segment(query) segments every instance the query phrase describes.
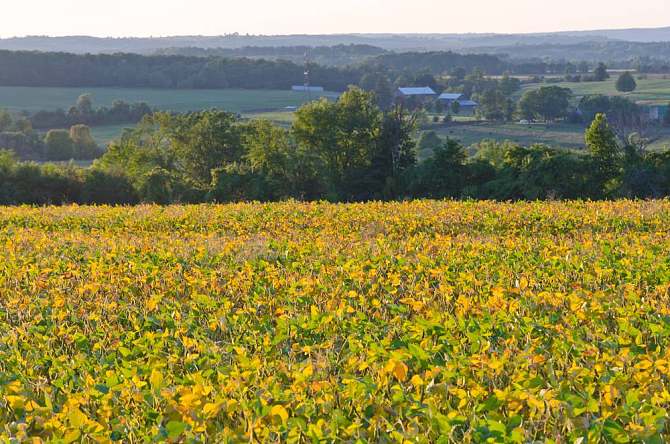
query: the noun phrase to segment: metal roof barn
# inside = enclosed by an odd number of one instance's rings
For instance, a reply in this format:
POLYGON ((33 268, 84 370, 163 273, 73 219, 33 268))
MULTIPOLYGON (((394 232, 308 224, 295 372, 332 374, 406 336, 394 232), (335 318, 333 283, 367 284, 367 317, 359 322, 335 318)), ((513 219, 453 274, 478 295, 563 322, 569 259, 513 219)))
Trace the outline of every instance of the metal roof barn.
POLYGON ((456 93, 444 93, 437 97, 441 100, 457 100, 464 96, 462 95, 464 94, 456 93))
POLYGON ((432 96, 436 95, 435 91, 429 87, 402 87, 397 89, 402 95, 407 96, 432 96))

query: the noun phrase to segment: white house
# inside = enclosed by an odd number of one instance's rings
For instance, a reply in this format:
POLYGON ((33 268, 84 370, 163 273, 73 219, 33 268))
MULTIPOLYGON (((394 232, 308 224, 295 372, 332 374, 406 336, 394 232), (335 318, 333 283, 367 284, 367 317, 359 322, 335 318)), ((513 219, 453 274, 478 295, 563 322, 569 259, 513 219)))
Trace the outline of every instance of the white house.
POLYGON ((295 92, 303 92, 318 93, 322 93, 325 91, 323 87, 317 86, 293 85, 295 86, 292 86, 292 91, 295 92))

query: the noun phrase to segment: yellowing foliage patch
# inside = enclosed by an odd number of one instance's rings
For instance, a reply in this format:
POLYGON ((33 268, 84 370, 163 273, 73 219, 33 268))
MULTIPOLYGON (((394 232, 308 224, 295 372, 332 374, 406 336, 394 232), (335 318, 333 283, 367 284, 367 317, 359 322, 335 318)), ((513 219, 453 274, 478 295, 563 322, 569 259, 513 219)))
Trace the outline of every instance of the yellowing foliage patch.
POLYGON ((634 442, 663 443, 670 438, 667 409, 670 402, 670 202, 462 203, 423 201, 340 205, 322 203, 240 204, 227 206, 0 208, 0 441, 15 442, 442 442, 634 442))

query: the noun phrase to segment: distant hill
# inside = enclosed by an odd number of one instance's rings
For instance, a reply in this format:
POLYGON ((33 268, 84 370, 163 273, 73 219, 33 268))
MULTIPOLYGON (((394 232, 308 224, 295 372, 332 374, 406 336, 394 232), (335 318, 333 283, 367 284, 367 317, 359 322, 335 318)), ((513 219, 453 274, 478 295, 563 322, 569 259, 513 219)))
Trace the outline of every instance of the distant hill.
POLYGON ((586 62, 600 61, 607 62, 611 67, 615 67, 623 62, 648 59, 666 62, 670 62, 670 42, 639 42, 606 40, 564 44, 551 43, 502 46, 488 46, 469 48, 464 51, 470 54, 481 54, 494 55, 515 60, 522 60, 537 59, 558 61, 563 60, 575 62, 588 61, 586 62))
POLYGON ((664 27, 660 28, 639 28, 614 30, 575 31, 559 33, 559 34, 577 37, 591 37, 595 36, 604 37, 608 39, 629 41, 632 42, 665 42, 670 41, 670 27, 664 27))
POLYGON ((520 34, 360 34, 263 36, 259 35, 185 36, 150 38, 105 38, 82 36, 56 37, 40 36, 0 39, 0 49, 13 50, 31 50, 55 52, 88 53, 113 53, 117 52, 147 54, 152 54, 167 48, 235 49, 253 46, 272 47, 307 46, 317 47, 343 45, 366 45, 392 51, 418 51, 465 50, 469 48, 524 45, 558 44, 563 45, 603 41, 654 42, 670 42, 670 27, 660 28, 613 30, 575 31, 552 33, 520 34))

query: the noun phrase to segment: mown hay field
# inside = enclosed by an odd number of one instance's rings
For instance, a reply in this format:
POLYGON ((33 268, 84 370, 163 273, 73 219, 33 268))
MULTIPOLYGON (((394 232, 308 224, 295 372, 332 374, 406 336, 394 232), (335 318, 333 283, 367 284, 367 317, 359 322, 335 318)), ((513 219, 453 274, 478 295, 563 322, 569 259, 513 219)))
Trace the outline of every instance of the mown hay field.
MULTIPOLYGON (((275 110, 290 106, 299 106, 310 100, 308 96, 288 90, 253 90, 231 89, 205 90, 182 89, 178 90, 143 88, 83 87, 12 87, 0 86, 0 109, 6 109, 15 112, 28 112, 32 113, 44 110, 68 109, 75 104, 80 94, 90 94, 95 107, 112 105, 115 100, 122 100, 129 103, 144 102, 153 108, 171 112, 188 112, 214 108, 218 108, 237 113, 242 113, 263 110, 275 110)), ((337 97, 336 93, 323 93, 315 96, 332 97, 337 97)))
POLYGON ((667 423, 670 394, 670 202, 463 203, 423 201, 340 205, 322 203, 240 204, 223 206, 0 208, 0 440, 8 442, 159 442, 556 442, 666 442, 670 434, 667 423))
MULTIPOLYGON (((667 76, 652 76, 649 78, 636 78, 637 86, 636 90, 631 93, 622 93, 617 91, 615 84, 619 74, 611 73, 610 79, 600 82, 565 82, 555 83, 554 85, 571 89, 576 100, 586 95, 600 94, 607 95, 619 95, 624 96, 635 102, 642 101, 660 104, 667 104, 670 100, 670 78, 667 76)), ((548 86, 541 84, 529 84, 523 88, 523 90, 517 94, 520 97, 522 93, 528 90, 536 89, 542 86, 548 86)))

